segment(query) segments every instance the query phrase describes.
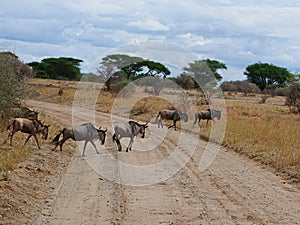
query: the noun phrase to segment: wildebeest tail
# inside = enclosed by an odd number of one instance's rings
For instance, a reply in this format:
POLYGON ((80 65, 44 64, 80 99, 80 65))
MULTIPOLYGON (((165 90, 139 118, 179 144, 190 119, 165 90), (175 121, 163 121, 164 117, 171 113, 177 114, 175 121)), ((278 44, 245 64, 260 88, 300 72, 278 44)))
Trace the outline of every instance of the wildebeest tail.
POLYGON ((6 130, 8 131, 13 124, 15 120, 12 121, 7 125, 6 130))
POLYGON ((199 119, 198 113, 195 113, 195 119, 193 125, 194 126, 197 122, 199 119))
POLYGON ((7 125, 6 130, 8 131, 10 128, 12 124, 13 123, 11 123, 7 125))
POLYGON ((114 142, 116 139, 116 134, 115 135, 114 133, 112 138, 114 142))
POLYGON ((158 116, 159 117, 161 113, 160 111, 156 117, 155 123, 157 124, 158 120, 158 116))
POLYGON ((61 134, 63 133, 64 129, 60 132, 60 133, 56 135, 54 139, 53 138, 52 143, 57 143, 59 140, 61 134))

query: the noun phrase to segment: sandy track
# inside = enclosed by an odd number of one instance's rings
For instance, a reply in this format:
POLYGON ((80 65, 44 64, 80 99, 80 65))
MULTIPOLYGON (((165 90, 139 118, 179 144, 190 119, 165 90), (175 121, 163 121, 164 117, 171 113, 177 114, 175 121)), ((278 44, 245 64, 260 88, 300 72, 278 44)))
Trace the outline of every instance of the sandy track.
MULTIPOLYGON (((122 167, 118 163, 105 167, 116 182, 112 182, 100 174, 96 173, 81 156, 78 151, 74 157, 64 176, 49 199, 48 204, 42 209, 42 213, 35 218, 32 224, 300 224, 300 190, 283 181, 280 177, 265 169, 260 168, 257 164, 238 155, 222 148, 211 166, 203 172, 198 171, 199 162, 207 143, 199 140, 195 152, 186 165, 179 172, 167 179, 151 185, 143 186, 134 186, 118 184, 125 179, 135 179, 140 174, 133 174, 122 167)), ((133 151, 128 153, 124 152, 117 152, 115 144, 111 140, 111 128, 110 115, 98 113, 96 122, 109 128, 108 137, 104 148, 118 161, 137 166, 157 163, 171 155, 178 144, 179 132, 168 131, 165 139, 152 151, 137 151, 146 147, 147 137, 143 142, 137 139, 133 146, 133 151)), ((38 102, 30 102, 36 107, 61 120, 63 114, 63 124, 71 124, 71 107, 38 102)), ((155 125, 151 125, 146 137, 151 136, 152 140, 160 141, 159 137, 167 130, 158 129, 155 125)), ((192 134, 185 134, 186 144, 194 142, 198 138, 192 134)), ((78 121, 88 121, 89 116, 84 113, 77 116, 78 121)), ((172 165, 178 164, 179 169, 182 162, 182 158, 174 157, 172 161, 172 165)), ((179 146, 183 156, 190 154, 183 146, 179 146)), ((93 152, 89 152, 97 157, 107 157, 103 154, 97 155, 93 152)), ((154 179, 148 173, 143 179, 154 179)))

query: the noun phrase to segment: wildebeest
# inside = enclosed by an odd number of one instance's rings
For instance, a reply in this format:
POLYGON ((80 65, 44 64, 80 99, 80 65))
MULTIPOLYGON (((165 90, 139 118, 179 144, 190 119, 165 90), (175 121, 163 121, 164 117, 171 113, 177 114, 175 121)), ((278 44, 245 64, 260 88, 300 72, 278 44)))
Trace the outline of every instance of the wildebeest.
POLYGON ((161 110, 156 117, 156 122, 158 125, 158 127, 163 127, 163 125, 162 120, 164 119, 169 120, 173 120, 173 125, 169 126, 168 128, 174 127, 176 131, 176 123, 177 121, 183 119, 185 123, 186 122, 188 121, 188 117, 186 113, 179 112, 178 110, 161 110))
POLYGON ((12 125, 12 131, 9 133, 8 138, 10 138, 10 145, 12 145, 12 140, 15 133, 19 131, 29 134, 24 144, 24 145, 27 143, 31 136, 32 136, 35 138, 38 148, 40 149, 39 143, 37 138, 36 135, 36 134, 41 133, 43 134, 43 138, 46 140, 48 136, 48 129, 50 125, 45 125, 40 121, 36 119, 31 120, 26 118, 14 118, 11 123, 7 126, 7 130, 9 130, 12 125))
POLYGON ((214 118, 217 118, 219 121, 221 117, 221 111, 216 110, 212 109, 206 109, 208 110, 203 110, 196 113, 195 114, 195 121, 194 119, 193 128, 194 126, 197 122, 198 120, 198 124, 200 127, 200 123, 201 119, 203 120, 207 120, 207 125, 208 123, 208 121, 211 120, 214 122, 215 122, 214 118))
POLYGON ((93 145, 95 149, 97 154, 99 154, 99 153, 94 142, 93 141, 98 139, 100 140, 102 145, 104 146, 107 129, 102 131, 100 126, 99 129, 95 128, 91 123, 85 123, 83 124, 72 127, 63 128, 63 130, 58 134, 55 137, 51 142, 56 145, 53 150, 55 150, 59 144, 60 146, 60 151, 62 151, 62 146, 65 142, 67 140, 71 138, 75 141, 85 141, 84 147, 82 155, 83 157, 84 155, 87 143, 89 142, 93 145), (61 135, 62 133, 63 137, 60 141, 59 139, 61 135))
POLYGON ((114 130, 115 132, 113 136, 113 141, 116 141, 117 145, 119 151, 122 151, 122 148, 120 143, 120 139, 124 137, 128 137, 130 138, 130 142, 127 148, 126 147, 126 151, 127 153, 129 149, 131 152, 131 148, 133 144, 133 140, 136 135, 140 133, 142 138, 146 137, 145 136, 145 130, 148 126, 148 123, 144 124, 141 124, 137 122, 133 121, 128 121, 130 122, 121 123, 114 126, 114 130))
POLYGON ((18 106, 20 107, 11 108, 10 116, 16 118, 26 118, 32 120, 38 120, 38 116, 39 112, 35 109, 32 110, 27 107, 22 106, 18 106))

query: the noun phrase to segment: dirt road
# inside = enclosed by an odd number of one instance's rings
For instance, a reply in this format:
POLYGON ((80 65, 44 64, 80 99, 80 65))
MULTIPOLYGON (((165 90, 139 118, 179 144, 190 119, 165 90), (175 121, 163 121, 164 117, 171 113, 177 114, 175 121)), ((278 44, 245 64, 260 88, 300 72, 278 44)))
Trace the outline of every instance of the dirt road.
MULTIPOLYGON (((182 134, 178 131, 160 129, 151 124, 144 140, 137 138, 133 145, 133 152, 116 152, 116 147, 111 138, 112 134, 111 119, 109 115, 97 113, 95 123, 108 127, 109 130, 105 146, 101 146, 97 142, 97 147, 102 150, 98 156, 92 148, 88 149, 87 158, 82 158, 79 151, 75 155, 66 172, 48 199, 47 203, 31 224, 174 224, 300 224, 300 191, 282 180, 279 176, 236 154, 222 148, 210 167, 202 173, 199 169, 199 162, 208 143, 202 141, 194 134, 182 134), (144 173, 149 165, 157 165, 166 158, 169 164, 163 164, 153 171, 144 173), (105 163, 110 162, 107 153, 114 159, 113 163, 102 166, 97 162, 105 163), (196 148, 194 152, 187 151, 189 144, 195 144, 196 148), (97 172, 91 166, 97 165, 102 173, 97 172), (176 149, 180 149, 180 154, 173 155, 176 149), (151 144, 153 140, 158 147, 154 148, 151 144), (173 172, 174 168, 179 169, 177 173, 173 172), (183 142, 177 141, 184 136, 183 142), (151 180, 152 184, 144 185, 151 180), (187 164, 182 167, 187 159, 187 164), (130 168, 125 166, 130 164, 130 168), (192 153, 192 157, 188 156, 192 153)), ((37 102, 30 103, 66 124, 71 125, 71 107, 37 102)), ((88 122, 90 114, 82 112, 75 120, 88 122)), ((123 145, 129 142, 124 141, 123 145)))

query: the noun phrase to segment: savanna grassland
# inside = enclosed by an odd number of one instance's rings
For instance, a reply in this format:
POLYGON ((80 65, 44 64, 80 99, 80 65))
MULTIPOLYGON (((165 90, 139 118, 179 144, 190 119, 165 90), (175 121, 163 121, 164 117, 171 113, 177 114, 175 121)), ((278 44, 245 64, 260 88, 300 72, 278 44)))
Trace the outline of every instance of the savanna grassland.
MULTIPOLYGON (((241 93, 224 93, 226 108, 226 130, 223 142, 222 144, 228 148, 240 153, 244 154, 253 159, 261 162, 274 168, 278 171, 286 174, 295 181, 300 181, 300 115, 290 113, 288 107, 284 105, 285 100, 284 97, 279 97, 269 98, 265 104, 259 104, 260 95, 254 95, 246 96, 241 93)), ((34 90, 35 94, 33 98, 37 100, 55 103, 72 105, 74 97, 78 88, 86 90, 86 96, 81 95, 83 102, 88 96, 88 91, 92 89, 98 91, 99 95, 95 106, 96 110, 107 113, 111 113, 112 107, 116 99, 116 95, 102 90, 103 84, 93 83, 87 82, 79 87, 77 82, 33 79, 29 83, 34 90)), ((159 97, 154 96, 138 100, 130 109, 130 117, 134 119, 154 122, 154 119, 158 111, 162 109, 173 109, 172 104, 159 97)), ((208 105, 203 105, 204 100, 198 92, 194 90, 188 93, 192 98, 192 102, 188 102, 197 110, 206 109, 208 105)), ((211 121, 206 127, 206 121, 202 121, 199 127, 194 128, 192 132, 199 132, 199 137, 208 139, 210 133, 211 121)), ((188 107, 187 111, 190 118, 189 123, 191 130, 194 114, 188 107)), ((137 87, 131 91, 142 93, 146 88, 137 87)), ((128 96, 123 96, 125 102, 128 96)))

